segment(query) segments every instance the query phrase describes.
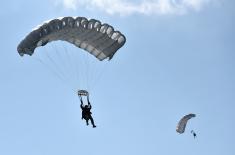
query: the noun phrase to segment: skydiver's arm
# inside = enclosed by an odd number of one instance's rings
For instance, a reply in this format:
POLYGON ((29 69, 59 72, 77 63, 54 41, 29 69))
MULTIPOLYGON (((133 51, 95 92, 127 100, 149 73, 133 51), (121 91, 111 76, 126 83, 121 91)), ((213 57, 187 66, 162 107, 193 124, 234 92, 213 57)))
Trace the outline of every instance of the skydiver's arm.
POLYGON ((92 107, 89 100, 88 101, 88 106, 90 110, 92 107))
POLYGON ((89 98, 89 94, 87 97, 87 101, 89 105, 90 103, 89 98))
POLYGON ((81 95, 80 98, 80 102, 81 102, 80 106, 83 110, 83 101, 81 95))
POLYGON ((91 109, 92 108, 91 104, 89 100, 89 94, 87 97, 88 108, 91 109))

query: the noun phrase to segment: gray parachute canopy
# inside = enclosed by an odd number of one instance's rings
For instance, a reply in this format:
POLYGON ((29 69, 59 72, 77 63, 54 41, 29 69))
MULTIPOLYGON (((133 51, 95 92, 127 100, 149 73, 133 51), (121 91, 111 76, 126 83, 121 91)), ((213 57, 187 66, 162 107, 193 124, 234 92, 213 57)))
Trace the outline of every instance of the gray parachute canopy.
POLYGON ((182 133, 184 133, 186 126, 187 123, 189 119, 194 118, 192 117, 196 117, 196 115, 194 114, 189 114, 187 115, 186 115, 181 119, 177 125, 176 130, 177 132, 181 134, 182 133))
POLYGON ((44 23, 43 25, 39 26, 27 35, 20 43, 17 48, 19 54, 22 56, 25 54, 32 55, 34 52, 35 48, 40 47, 38 46, 43 46, 52 41, 60 40, 69 42, 80 48, 85 50, 94 56, 101 61, 107 58, 111 59, 118 49, 122 47, 125 43, 126 39, 122 33, 118 31, 114 31, 113 27, 107 24, 103 24, 99 21, 94 19, 89 20, 84 17, 65 17, 58 19, 54 19, 44 23))

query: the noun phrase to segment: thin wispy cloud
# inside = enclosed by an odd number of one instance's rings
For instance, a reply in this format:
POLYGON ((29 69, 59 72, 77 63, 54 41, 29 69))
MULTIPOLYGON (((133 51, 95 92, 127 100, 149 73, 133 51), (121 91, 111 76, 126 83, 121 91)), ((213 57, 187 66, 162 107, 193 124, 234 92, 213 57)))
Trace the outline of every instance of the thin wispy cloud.
POLYGON ((112 15, 117 14, 121 16, 136 14, 151 15, 155 14, 159 15, 170 14, 177 14, 179 15, 184 14, 190 11, 200 11, 203 7, 207 5, 214 0, 141 0, 137 2, 135 2, 128 0, 58 0, 56 1, 63 5, 66 9, 70 9, 75 10, 83 8, 94 11, 102 11, 108 14, 112 15))

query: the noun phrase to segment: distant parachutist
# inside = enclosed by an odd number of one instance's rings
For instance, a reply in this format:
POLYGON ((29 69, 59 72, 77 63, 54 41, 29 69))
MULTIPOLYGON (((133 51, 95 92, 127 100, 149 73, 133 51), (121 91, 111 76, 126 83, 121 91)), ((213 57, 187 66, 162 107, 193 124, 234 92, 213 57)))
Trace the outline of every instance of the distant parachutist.
POLYGON ((94 121, 91 115, 92 113, 90 111, 92 107, 89 100, 89 95, 87 91, 83 90, 79 90, 78 93, 79 98, 80 96, 80 102, 81 102, 80 106, 82 110, 82 119, 85 119, 86 120, 86 124, 89 125, 89 120, 90 120, 93 127, 94 129, 96 126, 94 123, 94 121), (83 105, 82 95, 83 96, 87 96, 87 101, 88 105, 83 105))
POLYGON ((198 136, 197 135, 192 129, 191 131, 192 135, 193 133, 194 139, 198 136))
POLYGON ((177 132, 181 134, 184 133, 188 120, 190 120, 192 118, 197 116, 194 114, 189 114, 187 115, 186 115, 180 119, 180 120, 177 125, 176 129, 176 133, 177 132))

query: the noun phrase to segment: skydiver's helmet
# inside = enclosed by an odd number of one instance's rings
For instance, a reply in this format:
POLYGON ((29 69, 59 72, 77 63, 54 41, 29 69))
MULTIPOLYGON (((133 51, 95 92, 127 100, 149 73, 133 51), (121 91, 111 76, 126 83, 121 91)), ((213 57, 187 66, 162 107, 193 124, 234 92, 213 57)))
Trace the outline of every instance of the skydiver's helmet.
POLYGON ((88 105, 85 105, 85 108, 88 108, 88 105))

